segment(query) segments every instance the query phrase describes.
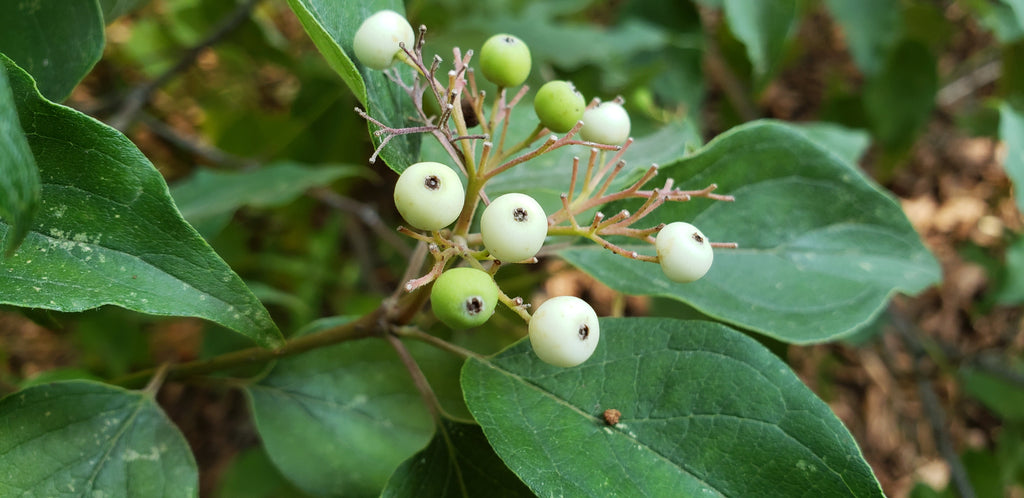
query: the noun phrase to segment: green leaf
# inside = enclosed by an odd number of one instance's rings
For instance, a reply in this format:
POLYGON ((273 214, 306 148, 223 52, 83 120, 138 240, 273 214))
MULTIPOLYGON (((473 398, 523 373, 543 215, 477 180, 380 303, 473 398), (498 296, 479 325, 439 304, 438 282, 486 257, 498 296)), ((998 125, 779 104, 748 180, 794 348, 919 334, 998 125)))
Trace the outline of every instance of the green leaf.
POLYGON ((149 2, 149 0, 99 0, 105 21, 108 24, 120 17, 137 9, 149 2))
MULTIPOLYGON (((959 375, 963 384, 964 391, 980 401, 1000 417, 1005 420, 1024 421, 1024 389, 1019 383, 1015 383, 1011 380, 976 367, 967 366, 960 369, 959 375)), ((1007 376, 1015 376, 1019 379, 1024 377, 1024 368, 1009 364, 1001 367, 1005 371, 1007 376)), ((1001 361, 994 358, 989 358, 985 361, 1001 361)))
POLYGON ((810 123, 793 123, 794 128, 803 132, 808 138, 841 157, 850 165, 856 166, 870 145, 870 135, 863 130, 847 128, 834 123, 822 122, 814 122, 810 123))
MULTIPOLYGON (((331 67, 339 74, 371 116, 392 127, 409 126, 409 118, 416 112, 408 95, 380 71, 369 69, 361 65, 352 57, 352 40, 362 21, 377 11, 388 9, 404 14, 403 4, 397 0, 369 2, 322 0, 287 0, 312 40, 331 67)), ((421 140, 418 133, 393 138, 380 155, 392 170, 400 172, 417 160, 421 140)), ((412 69, 400 64, 398 69, 404 80, 409 81, 412 77, 412 69)), ((379 137, 374 137, 374 143, 379 145, 379 137)), ((375 126, 369 125, 371 130, 376 130, 375 126)))
MULTIPOLYGON (((149 314, 206 318, 249 337, 264 346, 274 346, 283 339, 266 310, 232 270, 181 217, 173 205, 163 178, 141 152, 121 133, 74 110, 43 100, 33 88, 30 77, 4 58, 21 123, 36 160, 42 183, 42 202, 30 230, 19 250, 0 264, 0 304, 65 311, 79 311, 110 304, 149 314)), ((0 221, 0 237, 12 229, 0 221)))
POLYGON ((246 171, 219 171, 200 169, 191 177, 171 187, 171 194, 183 217, 195 227, 209 227, 199 231, 205 235, 216 233, 237 209, 246 206, 262 208, 280 206, 291 202, 310 188, 328 184, 340 178, 358 175, 365 168, 353 165, 310 167, 288 161, 271 164, 259 169, 246 171))
POLYGON ((12 254, 19 246, 28 232, 34 215, 38 209, 40 193, 40 182, 38 170, 21 126, 8 79, 6 67, 0 65, 0 219, 11 225, 11 230, 0 241, 0 260, 12 254))
POLYGON ((0 495, 11 496, 198 496, 198 470, 186 440, 150 395, 89 381, 67 381, 33 387, 12 394, 0 400, 0 415, 4 428, 0 433, 0 495))
POLYGON ((219 498, 273 498, 286 497, 297 498, 309 496, 298 489, 283 477, 273 465, 265 451, 260 447, 250 449, 238 454, 221 477, 216 495, 219 498))
MULTIPOLYGON (((319 495, 369 496, 378 494, 396 467, 428 443, 433 431, 433 420, 424 407, 408 374, 390 345, 379 339, 367 339, 324 348, 279 361, 272 372, 258 384, 247 388, 258 431, 271 458, 284 475, 306 492, 319 495)), ((417 344, 409 344, 410 349, 418 356, 444 354, 417 344)), ((420 363, 436 388, 441 383, 430 362, 420 363)), ((454 384, 459 364, 449 359, 448 384, 454 384)))
POLYGON ((593 357, 579 367, 562 369, 541 363, 525 340, 490 360, 471 359, 464 366, 462 380, 468 405, 497 454, 540 496, 882 496, 880 487, 848 431, 823 402, 814 396, 782 361, 749 337, 714 322, 643 318, 601 320, 601 341, 593 357), (607 408, 622 412, 618 425, 608 427, 602 415, 607 408))
POLYGON ((886 53, 896 41, 900 35, 902 20, 901 3, 895 0, 863 0, 855 3, 843 0, 826 0, 826 6, 835 20, 844 31, 848 48, 856 64, 865 75, 870 77, 879 71, 884 63, 886 53))
POLYGON ((892 50, 882 71, 866 85, 864 92, 864 104, 874 132, 883 146, 892 149, 909 147, 927 121, 934 106, 935 95, 938 89, 937 62, 927 47, 917 42, 904 41, 892 50))
POLYGON ((764 78, 777 67, 782 57, 785 43, 795 28, 798 17, 796 0, 761 0, 754 2, 747 0, 724 0, 723 4, 725 17, 730 29, 745 46, 754 71, 759 78, 764 78))
POLYGON ((36 0, 32 1, 7 1, 0 3, 0 51, 27 71, 37 82, 40 93, 48 99, 57 102, 64 100, 101 57, 105 42, 103 15, 97 0, 36 0))
MULTIPOLYGON (((675 179, 678 188, 695 191, 716 182, 720 193, 735 195, 735 203, 701 200, 663 205, 644 220, 643 226, 680 220, 691 222, 713 241, 739 243, 740 249, 715 250, 715 263, 705 277, 695 283, 677 284, 667 280, 656 265, 622 258, 591 244, 561 250, 562 257, 616 290, 629 294, 666 296, 683 301, 708 316, 791 343, 810 343, 836 339, 852 332, 874 319, 894 292, 917 293, 941 279, 938 264, 919 239, 897 203, 891 196, 849 165, 843 159, 806 138, 803 132, 777 122, 761 121, 737 127, 716 138, 696 154, 661 169, 662 174, 675 179)), ((605 212, 636 208, 633 204, 609 206, 605 212)), ((630 246, 639 252, 653 254, 652 246, 630 246)))
POLYGON ((466 496, 509 497, 528 497, 533 495, 520 479, 508 469, 491 447, 478 425, 460 423, 444 420, 444 434, 437 433, 428 446, 404 462, 391 477, 381 496, 399 498, 420 496, 461 498, 466 496))
POLYGON ((1024 169, 1024 115, 1009 104, 1005 102, 1000 108, 1000 122, 999 133, 1007 148, 1004 164, 1007 174, 1014 183, 1016 202, 1019 210, 1024 211, 1024 169))

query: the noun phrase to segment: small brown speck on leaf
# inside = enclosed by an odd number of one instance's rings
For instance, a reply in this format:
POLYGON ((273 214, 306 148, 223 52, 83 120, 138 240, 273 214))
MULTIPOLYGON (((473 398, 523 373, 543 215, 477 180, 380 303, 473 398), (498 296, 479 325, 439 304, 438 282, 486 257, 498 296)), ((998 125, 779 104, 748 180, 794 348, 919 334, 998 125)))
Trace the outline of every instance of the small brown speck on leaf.
POLYGON ((606 409, 603 414, 604 419, 607 425, 614 426, 618 424, 620 420, 621 416, 621 412, 616 409, 606 409))

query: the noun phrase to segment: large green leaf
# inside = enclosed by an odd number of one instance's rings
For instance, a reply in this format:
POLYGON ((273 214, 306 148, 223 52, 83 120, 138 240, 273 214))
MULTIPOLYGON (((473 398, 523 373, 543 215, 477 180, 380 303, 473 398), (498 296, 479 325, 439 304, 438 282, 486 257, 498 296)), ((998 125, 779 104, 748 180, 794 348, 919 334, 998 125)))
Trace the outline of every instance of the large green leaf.
POLYGON ((381 496, 397 498, 416 497, 454 498, 484 496, 493 498, 504 497, 528 497, 533 495, 520 479, 507 468, 491 447, 478 425, 466 424, 445 420, 443 433, 439 431, 428 446, 404 462, 389 479, 388 484, 381 496))
MULTIPOLYGON (((30 77, 5 58, 15 103, 42 180, 42 202, 29 232, 19 250, 0 264, 0 304, 65 311, 79 311, 109 304, 156 315, 191 316, 209 319, 267 346, 279 344, 282 336, 262 305, 238 277, 182 218, 172 203, 166 184, 155 168, 128 139, 115 130, 76 111, 44 100, 34 89, 30 77)), ((11 229, 7 224, 0 222, 0 237, 11 229)))
POLYGON ((537 358, 526 340, 489 360, 468 360, 463 370, 462 380, 468 406, 499 456, 540 496, 881 496, 881 490, 851 435, 824 403, 813 395, 783 362, 753 339, 714 322, 646 318, 601 320, 601 341, 593 357, 579 367, 564 369, 546 365, 537 358), (618 425, 608 426, 601 414, 607 409, 616 409, 622 414, 618 425))
POLYGON ((363 170, 363 166, 332 166, 311 167, 288 161, 271 164, 255 170, 243 171, 218 171, 202 169, 189 178, 172 186, 171 194, 183 217, 205 235, 214 233, 224 226, 237 209, 244 206, 261 207, 279 206, 292 201, 311 187, 325 185, 345 176, 354 176, 363 170))
MULTIPOLYGON (((411 125, 409 118, 415 115, 411 99, 398 85, 388 79, 382 72, 366 68, 353 58, 352 41, 356 31, 364 20, 376 11, 388 9, 401 13, 405 12, 401 1, 395 0, 378 1, 374 2, 321 0, 288 0, 289 4, 316 46, 332 68, 338 73, 371 115, 391 127, 402 127, 411 125)), ((380 155, 390 168, 399 172, 416 161, 419 151, 420 135, 414 134, 397 137, 391 141, 380 155)), ((399 65, 399 72, 408 83, 413 74, 410 68, 399 65)), ((376 130, 376 126, 370 125, 370 131, 376 130)), ((373 143, 380 143, 376 137, 373 143)))
POLYGON ((747 0, 724 0, 723 4, 726 21, 736 37, 744 43, 747 53, 755 72, 759 78, 765 77, 777 67, 782 57, 785 43, 795 28, 798 14, 796 0, 761 0, 754 2, 747 0))
POLYGON ((0 51, 12 59, 35 79, 41 92, 47 99, 58 102, 64 100, 101 57, 105 41, 103 16, 97 0, 35 0, 0 2, 0 51))
POLYGON ((90 381, 67 381, 33 387, 9 395, 0 401, 0 419, 4 428, 0 433, 0 496, 198 496, 198 470, 186 440, 149 395, 90 381))
POLYGON ((99 0, 105 21, 108 24, 120 17, 141 7, 150 1, 148 0, 99 0))
MULTIPOLYGON (((844 159, 805 137, 804 132, 776 122, 756 122, 735 128, 715 139, 698 153, 661 169, 664 174, 676 179, 678 188, 698 189, 717 182, 721 192, 736 195, 734 204, 701 199, 664 205, 643 221, 644 225, 684 220, 697 226, 713 241, 737 241, 739 249, 715 251, 715 263, 704 278, 688 285, 668 282, 656 265, 625 259, 591 244, 574 247, 560 252, 569 261, 613 288, 626 293, 666 296, 681 300, 709 316, 791 343, 808 343, 836 339, 871 321, 883 308, 893 292, 917 293, 940 279, 940 269, 892 197, 853 168, 844 159)), ((635 250, 652 254, 652 247, 645 245, 635 250)), ((634 206, 611 206, 606 213, 634 206)))
POLYGON ((999 131, 1000 137, 1006 145, 1006 157, 1004 163, 1004 167, 1008 175, 1013 182, 1015 189, 1015 197, 1018 209, 1024 212, 1024 170, 1024 115, 1009 104, 1005 102, 1000 109, 1000 126, 999 131))
POLYGON ((855 62, 864 74, 870 76, 879 71, 884 63, 886 52, 900 36, 902 17, 901 3, 894 0, 862 0, 858 2, 852 2, 841 0, 826 0, 826 5, 832 16, 843 30, 848 48, 855 62))
MULTIPOLYGON (((370 496, 379 494, 391 474, 403 461, 426 445, 433 432, 433 420, 423 406, 416 389, 394 350, 383 340, 367 339, 325 348, 279 361, 272 372, 259 383, 247 388, 258 431, 271 458, 284 475, 305 491, 318 495, 370 496)), ((460 363, 449 360, 447 368, 431 368, 436 362, 428 361, 423 366, 436 388, 445 382, 454 385, 460 363)), ((411 343, 410 348, 424 356, 443 354, 411 343)))
POLYGON ((0 259, 10 255, 20 244, 30 228, 32 219, 38 208, 40 192, 40 182, 38 170, 20 123, 8 79, 5 67, 0 65, 0 220, 6 221, 11 227, 6 236, 0 239, 0 259))

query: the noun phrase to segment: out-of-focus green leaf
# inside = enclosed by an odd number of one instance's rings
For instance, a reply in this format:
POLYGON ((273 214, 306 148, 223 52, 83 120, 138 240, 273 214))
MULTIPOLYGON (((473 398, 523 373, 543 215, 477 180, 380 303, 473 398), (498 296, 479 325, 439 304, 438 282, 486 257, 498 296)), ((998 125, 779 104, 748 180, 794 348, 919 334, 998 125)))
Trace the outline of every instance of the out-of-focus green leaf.
MULTIPOLYGON (((317 47, 330 65, 342 78, 370 114, 387 125, 396 128, 411 125, 406 120, 416 113, 408 94, 381 72, 360 65, 353 55, 352 44, 355 33, 363 21, 377 11, 387 9, 401 13, 405 11, 399 0, 384 0, 371 3, 367 2, 322 0, 287 0, 290 6, 317 47)), ((381 157, 391 169, 400 172, 415 161, 419 153, 420 134, 412 134, 394 138, 382 152, 381 157)), ((406 80, 411 79, 411 69, 399 64, 398 70, 406 80)), ((371 124, 368 129, 375 132, 376 126, 371 124)), ((379 144, 379 137, 375 137, 374 142, 379 144)))
POLYGON ((798 17, 797 1, 793 0, 761 0, 754 2, 747 0, 724 0, 723 5, 726 20, 730 29, 745 46, 754 71, 759 79, 768 76, 778 65, 783 53, 784 45, 795 28, 798 17))
POLYGON ((287 481, 273 465, 266 453, 262 448, 257 447, 243 452, 237 455, 229 467, 223 472, 216 494, 217 498, 303 498, 309 496, 287 481))
POLYGON ((120 17, 137 9, 149 2, 149 0, 99 0, 105 21, 108 24, 120 17))
MULTIPOLYGON (((24 307, 77 312, 110 304, 150 314, 203 317, 236 331, 265 346, 277 345, 283 338, 264 307, 239 278, 182 218, 173 204, 162 176, 128 139, 115 130, 76 111, 44 100, 34 89, 30 77, 3 57, 21 122, 38 167, 42 185, 41 206, 19 251, 0 263, 0 303, 24 307)), ((12 228, 0 221, 0 238, 12 228)))
POLYGON ((863 0, 856 2, 841 0, 826 0, 826 5, 835 21, 842 27, 849 50, 854 60, 863 73, 870 77, 880 70, 886 58, 886 52, 899 39, 902 19, 901 14, 902 6, 898 0, 863 0))
MULTIPOLYGON (((807 138, 803 132, 777 122, 753 122, 722 134, 694 155, 661 168, 662 174, 675 179, 678 189, 699 190, 714 182, 722 193, 735 195, 735 203, 696 198, 688 202, 667 203, 644 219, 644 226, 683 220, 693 223, 712 241, 739 243, 739 249, 716 250, 714 263, 707 275, 697 282, 682 285, 668 281, 656 265, 621 257, 590 243, 560 251, 568 261, 613 288, 627 294, 656 295, 679 299, 708 316, 791 343, 809 343, 836 339, 853 332, 874 319, 894 292, 917 293, 941 279, 938 264, 922 243, 895 199, 838 156, 807 138)), ((609 205, 604 212, 635 211, 635 203, 609 205)), ((626 248, 653 255, 650 245, 632 245, 626 248)))
POLYGON ((560 368, 541 363, 525 339, 492 359, 468 359, 461 378, 468 406, 497 453, 539 496, 883 496, 880 487, 850 434, 827 406, 808 389, 783 362, 751 338, 717 323, 652 318, 601 319, 601 340, 592 358, 576 368, 560 368), (609 426, 602 416, 606 409, 617 409, 622 415, 617 425, 609 426))
MULTIPOLYGON (((433 420, 424 407, 408 374, 390 345, 380 339, 366 339, 319 349, 279 361, 269 375, 260 382, 247 388, 258 431, 272 460, 285 476, 306 492, 318 495, 364 496, 378 494, 394 470, 406 459, 427 444, 433 432, 433 420)), ((438 394, 457 391, 457 373, 461 364, 449 355, 444 360, 438 359, 443 353, 419 344, 409 344, 438 394)), ((314 329, 330 326, 333 321, 324 321, 314 329)))
POLYGON ((311 187, 326 185, 340 178, 355 176, 366 168, 360 166, 344 165, 329 165, 312 167, 286 161, 268 165, 259 169, 244 171, 216 171, 202 168, 189 178, 171 187, 171 194, 183 217, 196 227, 205 227, 214 231, 199 231, 207 236, 217 232, 229 218, 236 210, 244 206, 263 208, 283 205, 291 202, 311 187))
POLYGON ((63 101, 100 58, 105 44, 103 16, 97 0, 35 0, 29 1, 9 0, 0 3, 0 51, 31 75, 38 86, 40 93, 48 99, 57 102, 63 101))
POLYGON ((520 479, 507 468, 491 447, 479 426, 444 420, 444 434, 438 432, 428 446, 404 462, 389 479, 387 486, 381 496, 392 498, 419 497, 456 498, 471 496, 485 496, 493 498, 529 497, 534 496, 520 479))
POLYGON ((1007 247, 1005 255, 1005 264, 1001 267, 1005 272, 1005 278, 996 298, 997 302, 1001 304, 1017 304, 1024 303, 1024 238, 1019 238, 1007 247))
POLYGON ((874 132, 882 144, 889 149, 899 149, 909 147, 928 119, 933 108, 938 85, 936 60, 927 47, 917 42, 905 41, 891 51, 882 70, 866 86, 864 93, 864 104, 874 132))
MULTIPOLYGON (((994 412, 1004 419, 1024 422, 1024 388, 992 373, 969 366, 961 369, 959 374, 963 382, 964 390, 977 399, 994 412)), ((1019 376, 1024 376, 1024 368, 1015 368, 1010 365, 1005 365, 1006 372, 1019 376)))
POLYGON ((4 65, 0 64, 0 219, 12 227, 4 237, 0 238, 0 260, 10 255, 17 249, 30 229, 33 216, 38 209, 40 193, 40 181, 37 167, 19 120, 18 113, 7 75, 7 71, 4 65))
POLYGON ((37 386, 11 394, 0 400, 0 417, 4 429, 0 433, 0 496, 198 496, 198 471, 187 441, 152 398, 146 394, 88 381, 69 381, 37 386))
POLYGON ((1003 104, 1000 110, 1000 137, 1006 145, 1006 155, 1004 166, 1007 174, 1014 183, 1015 191, 1015 198, 1019 209, 1024 213, 1024 173, 1024 115, 1008 104, 1003 104))

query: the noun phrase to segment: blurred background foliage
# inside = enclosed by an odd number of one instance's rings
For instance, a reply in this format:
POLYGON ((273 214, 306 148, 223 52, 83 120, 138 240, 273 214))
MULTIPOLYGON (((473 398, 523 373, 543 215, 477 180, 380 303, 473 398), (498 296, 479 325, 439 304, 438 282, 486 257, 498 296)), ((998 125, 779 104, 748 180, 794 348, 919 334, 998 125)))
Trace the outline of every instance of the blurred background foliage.
MULTIPOLYGON (((1024 2, 1017 0, 780 0, 618 1, 410 0, 406 9, 413 24, 427 24, 427 52, 453 46, 475 50, 493 32, 511 32, 529 43, 534 58, 531 87, 551 78, 571 79, 587 97, 625 97, 635 136, 646 136, 667 124, 685 122, 706 140, 735 125, 762 117, 813 124, 819 139, 861 166, 899 197, 912 222, 943 265, 946 282, 917 299, 898 299, 891 318, 866 328, 858 343, 799 348, 770 344, 835 411, 852 431, 890 496, 958 496, 957 473, 962 470, 978 496, 1024 496, 1024 385, 1022 304, 1024 300, 1024 226, 1000 157, 1022 150, 1024 138, 1011 127, 1024 103, 1024 2), (928 419, 937 406, 944 424, 928 419), (924 392, 940 395, 933 407, 924 392)), ((128 117, 119 124, 167 179, 180 209, 266 304, 287 336, 319 317, 360 315, 373 309, 404 279, 400 273, 413 245, 392 230, 399 219, 391 204, 392 173, 382 165, 366 165, 372 151, 365 122, 353 110, 358 101, 317 51, 284 1, 105 0, 106 42, 103 57, 65 103, 107 122, 128 117), (132 110, 133 94, 155 81, 138 111, 132 110)), ((9 313, 0 315, 0 378, 9 388, 62 378, 113 378, 155 362, 208 356, 247 345, 244 339, 195 320, 165 320, 106 308, 79 314, 33 313, 31 323, 9 313)), ((190 440, 202 469, 203 490, 225 496, 290 496, 299 494, 272 470, 244 416, 244 403, 232 392, 185 385, 163 392, 161 401, 190 440)), ((686 315, 677 304, 618 296, 561 264, 516 269, 502 276, 508 293, 589 293, 599 313, 686 315)), ((462 334, 455 341, 493 352, 517 338, 511 314, 501 312, 488 326, 501 333, 462 334)))

